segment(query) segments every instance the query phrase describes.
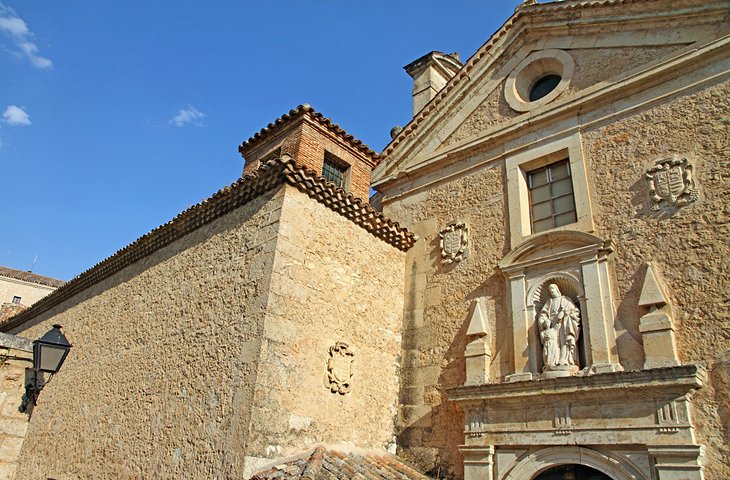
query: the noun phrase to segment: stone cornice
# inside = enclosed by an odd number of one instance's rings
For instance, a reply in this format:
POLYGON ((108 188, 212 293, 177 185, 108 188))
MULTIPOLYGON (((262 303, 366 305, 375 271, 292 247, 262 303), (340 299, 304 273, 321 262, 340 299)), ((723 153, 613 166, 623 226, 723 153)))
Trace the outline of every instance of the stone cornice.
POLYGON ((590 375, 512 382, 496 383, 457 387, 447 390, 449 399, 458 403, 487 402, 500 402, 516 399, 524 400, 531 397, 545 399, 549 397, 580 394, 606 395, 612 391, 620 390, 635 395, 641 395, 649 390, 679 391, 685 393, 691 390, 701 388, 706 380, 706 369, 697 363, 679 366, 626 372, 614 372, 590 375))
POLYGON ((424 131, 425 125, 432 123, 437 116, 430 113, 443 108, 441 104, 459 98, 469 82, 463 82, 478 76, 477 70, 486 63, 482 59, 486 57, 487 68, 498 56, 494 51, 505 48, 517 38, 526 28, 531 32, 546 29, 565 29, 568 21, 571 25, 580 24, 625 23, 630 22, 666 22, 668 18, 687 17, 711 13, 728 7, 719 2, 684 1, 681 5, 674 1, 666 11, 656 10, 653 4, 670 3, 662 0, 605 0, 603 1, 558 1, 518 7, 515 12, 490 39, 465 62, 464 66, 444 87, 403 129, 385 148, 381 155, 387 161, 395 151, 412 148, 418 136, 411 135, 417 130, 424 131), (580 10, 590 10, 594 11, 612 7, 622 7, 612 15, 604 16, 594 16, 590 14, 575 14, 580 10), (646 13, 636 18, 627 15, 625 6, 634 6, 641 9, 647 9, 646 13))
POLYGON ((416 241, 415 235, 375 210, 366 202, 356 197, 311 171, 296 164, 294 160, 286 156, 270 161, 252 174, 244 176, 229 186, 223 188, 209 198, 177 215, 174 219, 154 229, 81 274, 0 326, 0 331, 7 331, 56 306, 116 273, 203 226, 245 204, 257 197, 284 184, 290 185, 366 230, 374 236, 403 251, 408 250, 416 241))
POLYGON ((541 233, 525 241, 509 252, 498 264, 499 269, 508 274, 521 272, 530 267, 571 258, 578 258, 582 259, 609 256, 614 249, 612 240, 604 240, 593 235, 578 231, 556 231, 541 233), (546 254, 535 258, 521 259, 530 253, 554 245, 570 244, 573 247, 559 252, 546 254))
MULTIPOLYGON (((552 121, 578 115, 583 115, 616 100, 661 83, 668 78, 675 78, 681 73, 695 69, 703 63, 721 56, 727 56, 730 51, 730 35, 715 40, 699 48, 690 49, 670 59, 609 84, 604 83, 586 89, 576 96, 571 96, 517 117, 511 121, 459 142, 449 148, 435 152, 426 158, 402 171, 392 173, 373 181, 373 187, 380 190, 384 187, 393 188, 412 181, 421 176, 440 169, 454 158, 463 154, 467 151, 487 145, 495 145, 552 121)), ((722 71, 700 81, 645 102, 633 104, 620 111, 612 112, 608 117, 626 113, 641 108, 645 108, 667 97, 671 97, 710 81, 724 80, 730 77, 730 71, 722 71)), ((580 128, 584 129, 595 123, 605 122, 606 116, 580 124, 580 128)), ((532 145, 528 143, 508 152, 504 152, 500 157, 517 153, 532 145)), ((392 199, 386 199, 385 204, 392 199)))
POLYGON ((19 336, 0 332, 0 347, 4 348, 13 349, 26 352, 33 352, 33 341, 19 336))

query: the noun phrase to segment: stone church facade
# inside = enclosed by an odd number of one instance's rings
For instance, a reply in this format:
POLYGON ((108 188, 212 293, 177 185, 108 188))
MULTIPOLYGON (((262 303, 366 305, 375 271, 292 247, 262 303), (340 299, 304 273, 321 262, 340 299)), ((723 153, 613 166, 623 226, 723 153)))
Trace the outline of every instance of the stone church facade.
MULTIPOLYGON (((392 130, 393 140, 379 155, 305 104, 291 111, 240 145, 246 162, 242 179, 121 250, 2 325, 2 330, 32 340, 59 322, 74 346, 67 361, 32 409, 22 447, 15 435, 17 478, 329 478, 306 473, 326 459, 350 472, 362 453, 337 454, 333 444, 394 453, 430 477, 499 480, 638 480, 721 479, 730 477, 730 350, 728 306, 728 154, 730 150, 730 5, 725 1, 674 0, 565 1, 544 3, 526 2, 469 60, 433 51, 405 67, 414 80, 414 116, 408 125, 392 130), (322 444, 308 462, 291 459, 322 444), (363 199, 371 185, 378 192, 369 205, 363 199)), ((368 458, 368 473, 398 463, 368 458)), ((405 478, 422 478, 412 470, 398 466, 405 478)))
MULTIPOLYGON (((465 479, 530 479, 550 466, 568 463, 589 464, 613 478, 700 478, 699 464, 704 460, 707 478, 728 478, 728 366, 727 265, 728 125, 728 2, 605 1, 565 2, 524 6, 439 90, 387 147, 372 179, 384 212, 420 237, 406 259, 406 305, 401 382, 401 448, 447 466, 463 464, 465 479), (563 340, 558 349, 575 342, 575 363, 548 366, 545 357, 558 315, 539 321, 554 284, 578 313, 577 339, 563 340), (439 248, 464 249, 458 262, 439 255, 439 248), (548 92, 535 92, 541 82, 553 82, 548 92), (467 238, 454 244, 454 228, 467 238)), ((413 79, 444 74, 443 57, 433 53, 413 79)))

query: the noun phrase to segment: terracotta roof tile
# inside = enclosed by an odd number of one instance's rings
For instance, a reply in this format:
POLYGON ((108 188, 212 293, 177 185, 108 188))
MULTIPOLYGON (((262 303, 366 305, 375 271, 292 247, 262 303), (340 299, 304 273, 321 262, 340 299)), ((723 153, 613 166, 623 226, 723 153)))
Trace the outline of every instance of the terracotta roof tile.
POLYGON ((27 282, 39 284, 54 287, 59 287, 65 284, 66 282, 57 279, 36 274, 26 271, 18 270, 6 267, 0 266, 0 276, 3 276, 27 282))
POLYGON ((229 186, 224 187, 209 198, 179 214, 170 221, 154 229, 79 275, 36 303, 32 307, 8 321, 0 324, 0 331, 6 331, 48 310, 119 271, 219 217, 247 203, 260 195, 285 183, 295 187, 326 207, 345 217, 374 236, 403 251, 408 250, 416 241, 415 235, 375 210, 367 203, 338 187, 312 171, 297 165, 291 157, 286 155, 281 158, 270 161, 250 175, 245 175, 229 186))
POLYGON ((274 466, 266 468, 254 474, 250 480, 293 479, 307 480, 352 479, 375 480, 426 480, 430 478, 420 473, 395 456, 384 452, 356 449, 345 450, 328 448, 324 446, 318 446, 313 450, 302 455, 285 460, 274 466))
POLYGON ((267 137, 273 132, 280 129, 284 125, 301 116, 306 115, 326 128, 362 153, 371 158, 376 166, 382 160, 379 154, 371 149, 360 140, 349 134, 338 125, 333 123, 330 119, 325 117, 308 104, 303 104, 296 107, 269 124, 240 145, 238 149, 241 154, 245 149, 261 141, 267 137))
POLYGON ((0 324, 1 324, 12 317, 25 310, 30 307, 21 304, 15 303, 5 303, 0 306, 0 324))

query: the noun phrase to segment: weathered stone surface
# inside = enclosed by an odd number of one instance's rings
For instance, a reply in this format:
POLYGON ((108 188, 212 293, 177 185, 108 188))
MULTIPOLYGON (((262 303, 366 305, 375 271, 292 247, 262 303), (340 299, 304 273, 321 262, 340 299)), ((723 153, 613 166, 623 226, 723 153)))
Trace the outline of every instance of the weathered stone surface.
POLYGON ((259 362, 260 336, 274 258, 275 236, 264 234, 271 224, 270 216, 281 208, 285 192, 279 190, 264 195, 214 221, 127 268, 38 318, 22 330, 25 337, 36 338, 49 329, 51 323, 61 323, 73 349, 62 369, 44 389, 35 408, 23 450, 19 478, 119 478, 155 476, 159 478, 206 477, 217 471, 242 472, 254 381, 259 362))
MULTIPOLYGON (((290 185, 267 193, 197 230, 25 324, 22 334, 36 338, 53 323, 60 322, 74 347, 61 371, 43 391, 34 410, 19 473, 23 478, 57 477, 110 478, 137 476, 206 478, 220 471, 243 477, 272 458, 301 450, 316 442, 349 442, 366 447, 385 448, 392 444, 396 409, 402 314, 404 253, 290 185), (351 392, 345 395, 332 394, 325 384, 327 348, 337 341, 346 341, 357 353, 351 392)), ((3 422, 11 434, 22 437, 27 421, 3 422)))
POLYGON ((398 379, 403 301, 403 265, 405 254, 370 235, 295 189, 287 189, 281 217, 282 229, 274 262, 268 314, 263 340, 262 361, 252 406, 252 436, 247 446, 248 454, 265 459, 294 454, 318 442, 350 442, 358 446, 386 449, 392 444, 398 392, 398 379), (331 392, 327 370, 328 350, 337 342, 345 342, 353 352, 351 391, 345 395, 331 392), (290 415, 309 420, 299 428, 291 428, 290 415), (274 438, 278 449, 266 451, 274 438))
POLYGON ((16 478, 15 473, 20 459, 19 455, 28 427, 29 415, 20 411, 25 390, 26 369, 32 366, 32 351, 31 342, 23 338, 8 334, 1 334, 0 339, 0 479, 12 480, 16 478))
MULTIPOLYGON (((727 5, 687 1, 686 8, 717 9, 701 19, 681 16, 661 25, 653 18, 642 29, 625 24, 612 33, 582 30, 594 7, 604 15, 645 15, 660 2, 585 7, 580 19, 564 19, 571 27, 541 42, 539 48, 562 48, 576 54, 576 70, 570 87, 555 103, 574 106, 551 111, 550 104, 521 116, 502 111, 500 77, 511 68, 500 55, 533 48, 529 34, 522 29, 514 50, 499 51, 498 46, 510 41, 509 33, 494 37, 465 69, 469 77, 435 99, 433 113, 419 118, 386 149, 387 159, 375 176, 385 213, 421 237, 406 257, 406 315, 401 397, 400 440, 404 455, 413 450, 426 469, 460 462, 456 447, 464 437, 451 429, 465 418, 444 393, 436 404, 427 402, 425 391, 441 390, 464 383, 464 366, 457 354, 465 351, 470 301, 485 297, 493 336, 490 377, 498 381, 514 372, 514 358, 528 355, 525 350, 512 351, 513 326, 508 323, 511 297, 494 265, 519 243, 508 241, 515 234, 512 218, 528 199, 507 192, 505 164, 520 155, 528 158, 520 175, 547 163, 578 154, 586 170, 572 180, 586 182, 585 197, 578 209, 587 212, 587 222, 565 227, 613 241, 614 252, 590 282, 603 286, 586 293, 588 300, 601 298, 607 336, 599 355, 619 362, 586 374, 647 368, 671 363, 671 355, 646 364, 645 350, 666 353, 666 341, 658 348, 652 338, 643 346, 640 320, 648 308, 639 306, 645 262, 651 261, 664 273, 666 300, 671 303, 679 364, 698 362, 708 365, 708 380, 687 402, 697 443, 706 447, 700 458, 688 440, 694 463, 704 458, 706 479, 730 478, 728 440, 727 353, 730 348, 725 297, 728 273, 723 261, 729 255, 727 237, 728 210, 723 201, 730 195, 726 159, 730 150, 727 56, 717 51, 727 15, 727 5), (690 159, 699 193, 698 199, 678 209, 664 205, 656 212, 647 193, 645 173, 655 160, 677 154, 690 159), (439 265, 437 231, 453 222, 468 222, 473 243, 469 257, 457 265, 439 265), (642 81, 636 73, 669 67, 668 57, 689 67, 642 81), (411 406, 431 405, 430 423, 424 424, 413 418, 411 406), (577 139, 577 149, 544 150, 568 139, 577 139), (691 49, 682 46, 697 41, 691 49)), ((524 12, 544 10, 546 16, 556 21, 558 8, 581 10, 576 1, 523 8, 524 12)), ((521 403, 512 409, 527 416, 513 419, 514 424, 529 425, 531 404, 521 403)), ((556 258, 535 268, 546 273, 566 267, 556 258)), ((656 330, 661 323, 646 321, 647 334, 668 332, 656 330)), ((597 331, 588 320, 586 336, 597 331)), ((622 442, 621 436, 607 436, 606 441, 622 442)), ((590 408, 574 414, 589 418, 590 408)), ((518 240, 530 239, 529 227, 518 240)), ((651 462, 646 449, 640 462, 651 462)), ((633 413, 615 411, 617 419, 633 413)), ((532 22, 527 30, 537 31, 540 27, 532 22)), ((651 409, 635 415, 651 416, 651 409)), ((528 324, 524 335, 533 335, 528 324)), ((558 248, 544 256, 560 253, 558 248)))
POLYGON ((696 395, 694 420, 697 426, 698 443, 706 445, 707 478, 730 478, 730 456, 728 430, 721 426, 730 424, 730 411, 718 407, 727 402, 728 392, 717 383, 718 375, 712 373, 720 367, 719 359, 730 347, 728 311, 723 302, 727 292, 728 272, 723 260, 730 256, 730 247, 726 241, 728 216, 724 199, 730 195, 727 159, 730 148, 730 131, 722 121, 730 111, 730 85, 725 82, 625 118, 586 134, 584 146, 593 172, 591 185, 596 207, 596 227, 604 235, 611 234, 620 247, 614 266, 619 302, 616 309, 621 322, 619 329, 619 351, 627 369, 641 368, 641 360, 638 305, 642 286, 644 261, 649 260, 660 266, 666 284, 671 286, 670 297, 674 306, 674 325, 679 358, 682 363, 696 361, 706 363, 711 381, 696 395), (697 176, 704 189, 712 194, 674 213, 652 213, 642 182, 644 165, 639 162, 626 162, 626 158, 650 158, 669 152, 692 151, 699 164, 697 176), (613 182, 603 182, 604 178, 613 178, 613 182))

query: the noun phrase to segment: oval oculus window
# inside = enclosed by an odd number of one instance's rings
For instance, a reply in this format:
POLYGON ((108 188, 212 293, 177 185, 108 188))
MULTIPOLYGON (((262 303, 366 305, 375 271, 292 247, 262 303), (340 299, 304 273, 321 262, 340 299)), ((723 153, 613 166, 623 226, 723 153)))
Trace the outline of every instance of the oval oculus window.
POLYGON ((562 80, 562 76, 555 74, 548 74, 537 80, 531 87, 529 91, 529 101, 531 102, 536 101, 544 97, 554 90, 562 80))

